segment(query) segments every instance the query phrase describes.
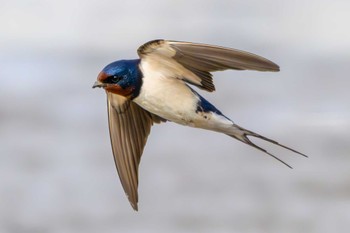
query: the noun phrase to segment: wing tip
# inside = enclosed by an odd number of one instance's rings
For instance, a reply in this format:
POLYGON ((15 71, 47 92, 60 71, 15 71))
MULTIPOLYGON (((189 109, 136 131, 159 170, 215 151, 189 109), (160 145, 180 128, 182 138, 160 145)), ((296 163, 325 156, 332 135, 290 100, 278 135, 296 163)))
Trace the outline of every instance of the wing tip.
POLYGON ((261 57, 261 59, 265 59, 256 67, 256 70, 261 71, 278 72, 280 71, 280 66, 275 63, 265 58, 261 57))
POLYGON ((126 193, 126 195, 130 204, 134 211, 138 211, 138 196, 136 191, 136 197, 133 198, 126 193))
POLYGON ((271 71, 274 72, 279 72, 280 71, 280 67, 276 64, 275 64, 271 67, 271 71))
POLYGON ((139 204, 135 203, 130 202, 131 205, 134 211, 138 212, 138 205, 139 204))
POLYGON ((271 67, 271 71, 274 72, 279 72, 280 70, 280 69, 279 65, 276 64, 272 62, 273 63, 271 67))

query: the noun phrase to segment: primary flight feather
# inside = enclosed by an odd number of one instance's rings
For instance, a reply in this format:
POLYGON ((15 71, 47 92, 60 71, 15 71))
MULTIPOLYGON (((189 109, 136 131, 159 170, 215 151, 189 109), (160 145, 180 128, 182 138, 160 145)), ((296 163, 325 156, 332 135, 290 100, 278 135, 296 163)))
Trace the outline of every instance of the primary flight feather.
POLYGON ((113 154, 119 176, 125 192, 133 208, 138 210, 138 168, 143 150, 152 125, 156 123, 171 121, 183 125, 205 129, 223 133, 247 144, 271 156, 289 167, 290 166, 264 149, 256 145, 249 140, 248 136, 259 138, 277 145, 306 157, 306 155, 263 136, 238 126, 188 85, 193 85, 201 89, 211 92, 215 90, 211 72, 229 69, 242 70, 273 71, 279 71, 279 66, 265 58, 248 52, 217 46, 196 43, 165 40, 153 40, 139 47, 137 51, 140 58, 133 60, 120 60, 107 65, 100 73, 93 87, 101 87, 106 90, 109 122, 109 128, 113 154))

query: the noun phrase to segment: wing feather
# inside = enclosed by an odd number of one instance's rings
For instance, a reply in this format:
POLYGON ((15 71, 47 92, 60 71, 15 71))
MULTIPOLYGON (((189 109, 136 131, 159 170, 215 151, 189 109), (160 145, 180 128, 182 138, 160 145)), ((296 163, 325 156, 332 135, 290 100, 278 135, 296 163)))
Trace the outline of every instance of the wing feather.
POLYGON ((108 92, 107 93, 109 127, 112 149, 117 170, 124 190, 133 208, 137 211, 138 195, 138 168, 143 150, 152 125, 157 116, 154 116, 134 103, 121 96, 108 92))
POLYGON ((211 72, 229 69, 242 70, 271 71, 279 71, 279 66, 266 58, 247 52, 235 49, 211 45, 187 42, 164 40, 155 40, 146 43, 138 48, 138 53, 141 58, 153 63, 163 63, 163 69, 169 70, 175 74, 175 78, 183 79, 183 80, 200 88, 211 92, 215 90, 215 87, 213 83, 211 72))

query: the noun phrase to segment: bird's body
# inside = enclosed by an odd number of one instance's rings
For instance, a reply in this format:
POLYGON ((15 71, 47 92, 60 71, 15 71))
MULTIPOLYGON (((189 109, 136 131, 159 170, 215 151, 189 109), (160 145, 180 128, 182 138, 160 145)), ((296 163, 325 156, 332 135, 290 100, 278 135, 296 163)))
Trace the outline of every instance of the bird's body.
POLYGON ((205 111, 208 106, 202 106, 202 100, 209 104, 207 101, 192 89, 182 80, 173 78, 156 71, 158 70, 149 64, 141 61, 140 68, 143 74, 143 84, 141 88, 139 96, 134 99, 133 101, 146 110, 169 121, 183 125, 214 130, 215 126, 221 123, 227 123, 229 120, 216 113, 220 112, 212 105, 210 111, 205 111), (219 117, 223 122, 218 121, 219 117))
POLYGON ((266 153, 288 166, 290 166, 262 148, 249 141, 248 136, 256 137, 280 146, 299 154, 305 155, 258 134, 240 127, 224 115, 214 106, 192 89, 189 84, 208 91, 215 91, 210 72, 218 70, 231 69, 241 70, 246 69, 265 71, 278 71, 280 67, 266 59, 247 52, 215 46, 174 41, 156 40, 142 45, 138 50, 141 59, 131 60, 122 60, 111 63, 102 70, 94 87, 103 87, 107 93, 110 133, 113 152, 118 172, 124 189, 132 206, 136 211, 138 198, 137 192, 138 180, 138 167, 144 146, 152 124, 169 121, 183 125, 210 130, 226 134, 266 153))
POLYGON ((140 67, 143 74, 143 82, 139 96, 134 99, 134 102, 148 111, 170 121, 185 125, 188 125, 192 120, 194 111, 195 113, 196 96, 186 84, 181 80, 168 77, 160 72, 157 72, 157 68, 151 67, 153 66, 145 62, 141 62, 140 67))

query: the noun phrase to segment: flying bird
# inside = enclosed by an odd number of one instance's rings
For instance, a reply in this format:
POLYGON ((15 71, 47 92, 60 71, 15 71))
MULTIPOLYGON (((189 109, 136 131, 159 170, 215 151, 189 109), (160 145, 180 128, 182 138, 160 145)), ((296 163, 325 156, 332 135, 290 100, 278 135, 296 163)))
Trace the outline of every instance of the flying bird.
POLYGON ((132 60, 121 60, 113 62, 106 66, 99 74, 92 88, 99 87, 106 89, 107 98, 109 129, 113 154, 119 176, 124 190, 134 210, 138 210, 138 167, 152 124, 169 121, 184 125, 223 133, 255 148, 271 156, 291 168, 288 164, 252 142, 248 137, 256 137, 274 144, 306 157, 306 155, 261 135, 241 127, 227 117, 213 105, 205 99, 197 92, 191 86, 210 92, 215 90, 211 72, 229 69, 238 70, 279 71, 279 66, 269 60, 257 55, 240 50, 205 44, 165 40, 152 40, 139 47, 137 51, 140 58, 132 60))

